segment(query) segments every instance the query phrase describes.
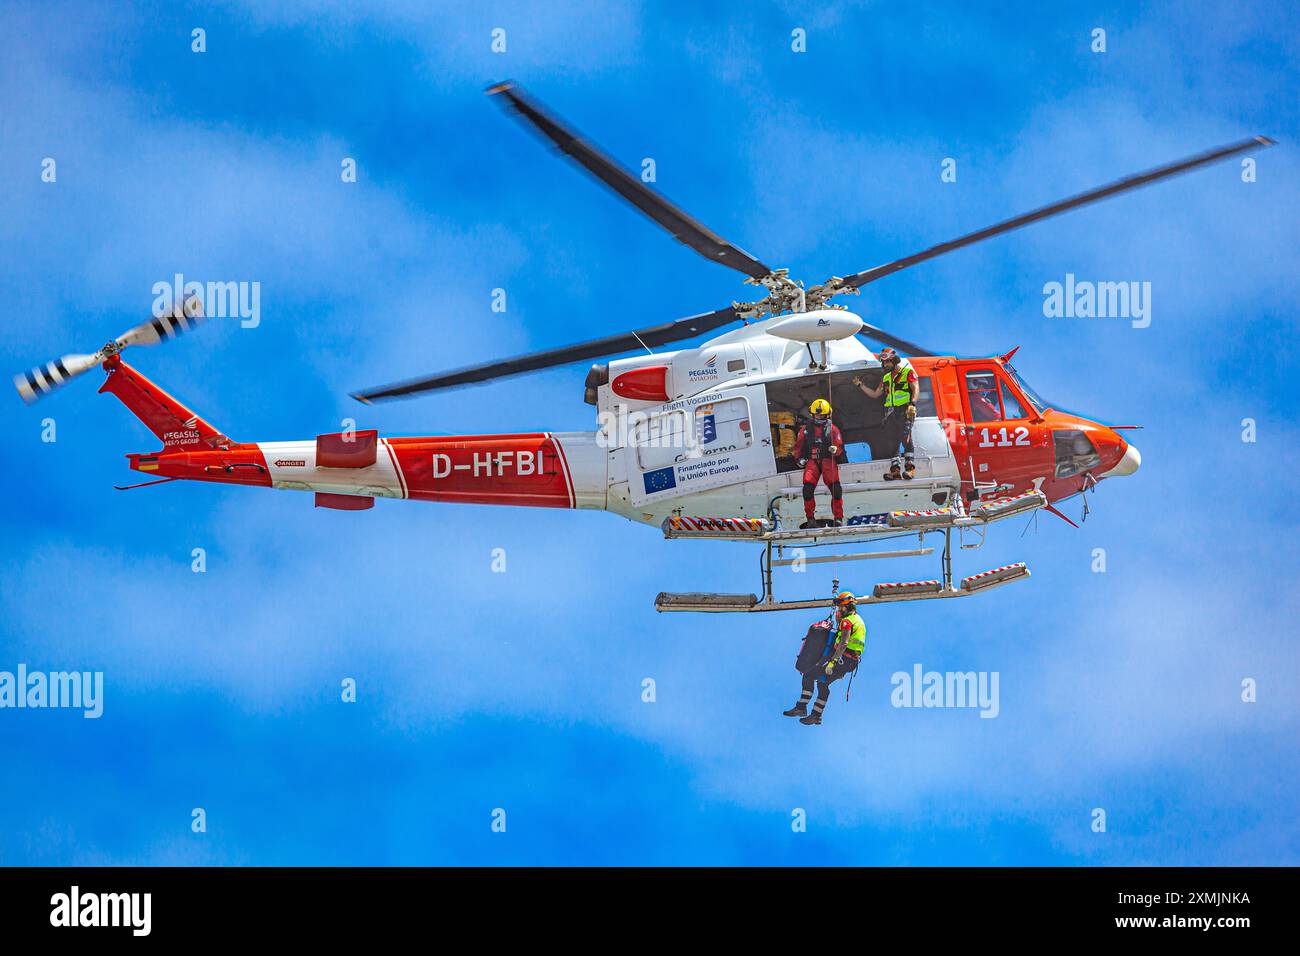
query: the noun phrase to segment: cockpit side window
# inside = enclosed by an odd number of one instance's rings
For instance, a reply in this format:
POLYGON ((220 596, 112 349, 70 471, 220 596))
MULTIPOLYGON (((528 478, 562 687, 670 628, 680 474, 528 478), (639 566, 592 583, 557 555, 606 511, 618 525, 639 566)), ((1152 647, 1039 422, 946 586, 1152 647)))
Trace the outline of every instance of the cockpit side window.
POLYGON ((937 411, 933 392, 931 375, 918 375, 918 388, 917 413, 919 417, 933 417, 937 415, 937 411))
POLYGON ((1012 365, 1004 364, 1004 369, 1011 379, 1028 401, 1030 405, 1037 414, 1041 415, 1049 406, 1025 381, 1012 365))
POLYGON ((1026 419, 1030 417, 1024 410, 1014 392, 1006 382, 1002 382, 1001 385, 1004 420, 1026 419))
POLYGON ((1002 414, 997 377, 991 369, 966 372, 966 381, 969 401, 973 422, 989 422, 1001 420, 1002 414))

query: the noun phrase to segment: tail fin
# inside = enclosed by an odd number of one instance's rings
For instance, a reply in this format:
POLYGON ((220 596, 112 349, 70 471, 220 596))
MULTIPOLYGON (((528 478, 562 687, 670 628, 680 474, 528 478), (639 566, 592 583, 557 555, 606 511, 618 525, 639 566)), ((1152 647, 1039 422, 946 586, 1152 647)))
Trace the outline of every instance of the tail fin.
POLYGON ((119 356, 113 354, 103 364, 108 377, 99 391, 113 393, 163 442, 165 451, 206 450, 229 444, 230 440, 210 424, 121 360, 119 356))

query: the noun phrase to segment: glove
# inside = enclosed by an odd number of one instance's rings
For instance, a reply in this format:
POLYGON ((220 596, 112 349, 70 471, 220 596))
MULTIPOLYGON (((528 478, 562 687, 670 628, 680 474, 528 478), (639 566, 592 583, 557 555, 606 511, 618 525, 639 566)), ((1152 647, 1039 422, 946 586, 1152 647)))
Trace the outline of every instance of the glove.
POLYGON ((855 376, 851 381, 854 385, 859 386, 863 384, 860 377, 855 376))
POLYGON ((839 450, 838 446, 832 445, 828 448, 829 453, 833 456, 837 454, 839 450))
POLYGON ((827 676, 831 676, 834 668, 834 661, 832 660, 825 665, 824 671, 827 676))
POLYGON ((807 463, 806 459, 801 458, 797 460, 797 463, 800 468, 805 467, 807 463))
POLYGON ((915 405, 908 404, 906 413, 909 421, 914 421, 917 414, 915 405))

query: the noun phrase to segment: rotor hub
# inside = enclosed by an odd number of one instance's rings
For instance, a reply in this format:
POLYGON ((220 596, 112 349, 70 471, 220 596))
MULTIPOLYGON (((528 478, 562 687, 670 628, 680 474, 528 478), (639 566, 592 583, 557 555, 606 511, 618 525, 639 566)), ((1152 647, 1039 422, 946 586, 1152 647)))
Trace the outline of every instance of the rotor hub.
POLYGON ((842 294, 859 294, 859 288, 847 285, 844 279, 838 276, 833 276, 821 284, 805 289, 802 282, 789 279, 787 268, 781 268, 759 278, 745 278, 744 283, 751 285, 762 285, 770 293, 764 298, 754 302, 733 302, 732 306, 739 317, 747 321, 790 312, 801 312, 825 308, 845 310, 845 306, 830 304, 829 300, 834 296, 842 294))

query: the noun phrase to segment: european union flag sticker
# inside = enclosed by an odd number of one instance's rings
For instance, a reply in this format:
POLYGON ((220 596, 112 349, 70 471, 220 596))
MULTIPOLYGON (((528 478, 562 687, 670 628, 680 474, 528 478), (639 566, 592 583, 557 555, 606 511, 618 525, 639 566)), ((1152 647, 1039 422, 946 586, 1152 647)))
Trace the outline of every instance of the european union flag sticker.
POLYGON ((676 488, 675 471, 673 465, 643 474, 645 491, 647 495, 671 489, 676 488))

